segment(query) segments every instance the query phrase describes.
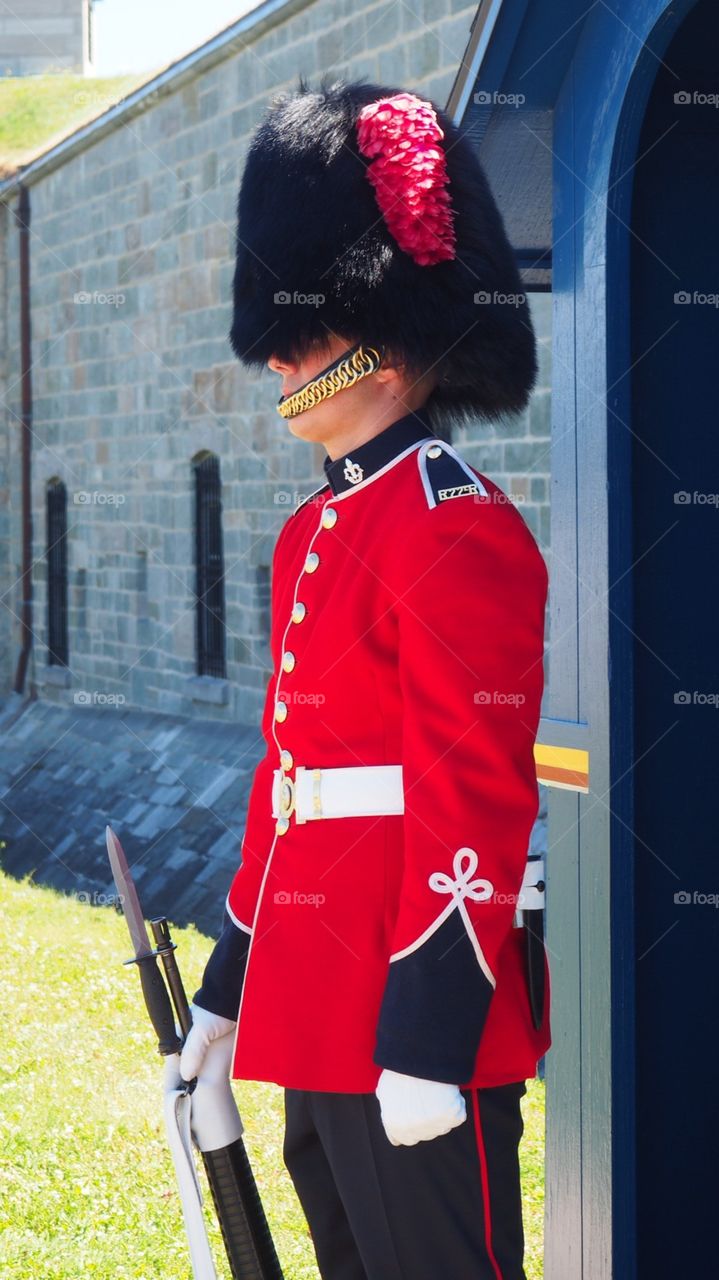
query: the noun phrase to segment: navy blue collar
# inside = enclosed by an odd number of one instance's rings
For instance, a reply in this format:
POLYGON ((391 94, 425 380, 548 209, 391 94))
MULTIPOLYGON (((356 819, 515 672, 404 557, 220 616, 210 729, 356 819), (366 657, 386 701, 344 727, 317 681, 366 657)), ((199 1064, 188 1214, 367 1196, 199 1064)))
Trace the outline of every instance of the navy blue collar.
POLYGON ((396 420, 372 438, 334 461, 327 455, 323 463, 326 478, 334 495, 352 488, 375 473, 413 444, 434 434, 430 422, 429 412, 424 406, 396 420))

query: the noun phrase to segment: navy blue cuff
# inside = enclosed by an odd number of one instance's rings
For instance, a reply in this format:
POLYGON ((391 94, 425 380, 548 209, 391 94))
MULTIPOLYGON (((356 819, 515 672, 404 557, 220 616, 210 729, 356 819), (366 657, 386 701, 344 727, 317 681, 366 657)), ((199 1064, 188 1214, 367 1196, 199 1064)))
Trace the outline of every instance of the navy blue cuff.
POLYGON ((475 1061, 494 988, 480 967, 474 949, 459 911, 454 911, 438 929, 414 951, 401 959, 391 962, 380 1012, 373 1060, 375 1065, 424 1079, 461 1085, 467 1083, 474 1073, 475 1061))
POLYGON ((202 984, 193 997, 193 1002, 211 1012, 236 1021, 238 1013, 250 940, 250 934, 236 926, 225 909, 223 930, 208 960, 203 975, 202 984))

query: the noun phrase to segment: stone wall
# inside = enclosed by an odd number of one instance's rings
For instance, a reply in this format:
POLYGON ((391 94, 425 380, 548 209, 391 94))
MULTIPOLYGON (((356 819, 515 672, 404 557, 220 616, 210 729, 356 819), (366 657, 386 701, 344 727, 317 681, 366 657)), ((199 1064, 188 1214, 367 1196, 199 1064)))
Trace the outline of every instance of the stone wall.
MULTIPOLYGON (((35 647, 31 673, 43 697, 61 704, 111 698, 148 710, 256 723, 268 674, 268 576, 274 539, 294 497, 318 486, 322 453, 292 439, 276 411, 277 375, 250 375, 235 361, 228 343, 235 199, 247 142, 273 91, 328 70, 402 85, 445 103, 465 50, 476 7, 442 0, 359 5, 354 0, 318 0, 277 10, 271 26, 228 40, 226 57, 209 65, 198 59, 192 78, 118 114, 114 128, 31 185, 32 229, 34 616, 35 647), (213 691, 198 687, 195 675, 192 458, 207 449, 221 461, 226 579, 227 669, 226 702, 204 701, 213 691), (68 490, 70 685, 52 683, 58 671, 47 667, 45 596, 45 489, 52 477, 62 478, 68 490)), ((543 352, 542 383, 528 411, 514 420, 463 432, 454 444, 516 497, 544 548, 548 547, 549 297, 536 295, 532 302, 543 352)), ((0 317, 7 316, 7 411, 0 425, 0 490, 6 485, 7 563, 0 558, 0 587, 15 614, 19 613, 20 522, 18 233, 7 210, 7 274, 0 317), (3 477, 3 451, 9 450, 7 476, 3 477)), ((0 624, 0 692, 8 689, 19 643, 18 621, 6 612, 0 624)))

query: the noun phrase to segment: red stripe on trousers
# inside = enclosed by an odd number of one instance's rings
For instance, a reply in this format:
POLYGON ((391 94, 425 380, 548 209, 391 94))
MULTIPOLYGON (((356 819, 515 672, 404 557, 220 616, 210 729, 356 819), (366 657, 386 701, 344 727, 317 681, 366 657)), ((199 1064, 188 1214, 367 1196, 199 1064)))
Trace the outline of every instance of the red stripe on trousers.
POLYGON ((494 1253, 492 1245, 492 1232, 488 1174, 486 1157, 480 1119, 478 1088, 472 1088, 472 1095, 475 1132, 481 1177, 482 1192, 484 1207, 485 1240, 487 1253, 495 1272, 497 1280, 502 1280, 502 1274, 494 1253))

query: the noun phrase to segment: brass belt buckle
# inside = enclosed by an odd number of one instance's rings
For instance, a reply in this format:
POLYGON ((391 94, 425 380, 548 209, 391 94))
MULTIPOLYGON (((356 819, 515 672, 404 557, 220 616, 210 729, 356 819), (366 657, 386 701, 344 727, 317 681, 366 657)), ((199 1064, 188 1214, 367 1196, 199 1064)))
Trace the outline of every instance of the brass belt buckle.
MULTIPOLYGON (((276 829, 280 835, 286 833, 290 826, 290 817, 294 813, 296 823, 300 824, 306 821, 306 817, 301 817, 297 805, 297 790, 301 777, 306 771, 304 766, 296 766, 294 783, 280 766, 279 773, 279 780, 278 815, 276 829)), ((313 772, 313 816, 322 817, 319 788, 322 770, 316 768, 313 772)))
POLYGON ((280 768, 279 800, 278 805, 280 818, 289 819, 295 807, 295 784, 280 768))

